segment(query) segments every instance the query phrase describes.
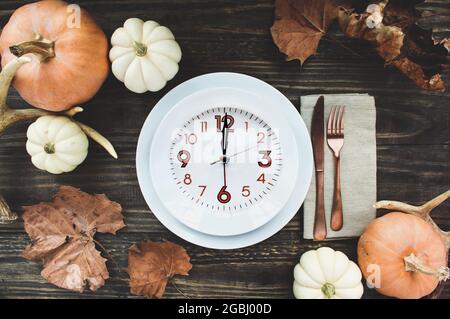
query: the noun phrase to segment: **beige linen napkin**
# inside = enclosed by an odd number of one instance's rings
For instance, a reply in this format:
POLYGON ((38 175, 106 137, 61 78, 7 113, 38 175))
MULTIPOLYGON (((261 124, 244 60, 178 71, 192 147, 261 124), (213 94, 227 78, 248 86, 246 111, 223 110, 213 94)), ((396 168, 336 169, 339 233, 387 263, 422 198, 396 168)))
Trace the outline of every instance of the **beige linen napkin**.
MULTIPOLYGON (((334 187, 334 161, 332 153, 325 138, 324 185, 325 206, 327 229, 327 238, 350 237, 360 236, 368 224, 376 216, 376 211, 373 207, 376 200, 376 115, 374 98, 366 94, 334 94, 325 96, 325 129, 332 105, 345 105, 345 134, 344 145, 341 151, 341 189, 343 201, 344 221, 343 228, 337 232, 330 230, 330 219, 334 187)), ((315 174, 304 204, 304 238, 313 239, 313 231, 315 208, 315 174)), ((310 132, 313 111, 319 95, 301 96, 301 114, 310 132)))

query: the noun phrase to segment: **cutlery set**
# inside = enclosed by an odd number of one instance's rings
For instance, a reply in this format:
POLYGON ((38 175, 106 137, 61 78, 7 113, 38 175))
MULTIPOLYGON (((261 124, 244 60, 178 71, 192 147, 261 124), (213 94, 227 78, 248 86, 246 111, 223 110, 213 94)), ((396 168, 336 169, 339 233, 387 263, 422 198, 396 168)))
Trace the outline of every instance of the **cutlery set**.
MULTIPOLYGON (((324 240, 327 236, 327 232, 325 216, 324 191, 324 156, 325 148, 324 144, 325 136, 325 126, 324 97, 320 96, 314 108, 311 131, 315 165, 316 187, 316 201, 313 236, 315 240, 324 240)), ((330 227, 335 231, 342 229, 343 223, 343 210, 340 180, 340 154, 344 144, 344 122, 345 106, 333 106, 330 112, 327 123, 326 132, 327 143, 334 156, 335 170, 333 202, 332 207, 330 227)))

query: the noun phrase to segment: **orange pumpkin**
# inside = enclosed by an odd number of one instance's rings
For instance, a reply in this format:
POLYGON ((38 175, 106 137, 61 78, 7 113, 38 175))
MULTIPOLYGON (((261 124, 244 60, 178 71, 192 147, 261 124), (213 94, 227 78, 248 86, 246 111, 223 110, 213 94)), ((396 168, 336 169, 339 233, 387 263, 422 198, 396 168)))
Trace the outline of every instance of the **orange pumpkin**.
POLYGON ((358 262, 364 276, 372 286, 383 295, 405 299, 421 298, 433 292, 441 281, 449 278, 450 272, 447 266, 450 240, 449 234, 440 230, 438 226, 434 223, 429 215, 430 211, 450 196, 450 190, 422 206, 417 207, 398 202, 384 201, 377 203, 376 207, 402 211, 390 213, 374 220, 367 228, 358 243, 358 262))
POLYGON ((36 107, 52 111, 62 111, 85 102, 95 95, 105 80, 109 72, 108 51, 108 42, 105 34, 85 10, 58 0, 46 0, 22 6, 14 12, 7 24, 3 29, 0 39, 1 64, 4 66, 17 56, 25 55, 31 57, 31 62, 23 66, 17 73, 13 84, 24 100, 36 107))

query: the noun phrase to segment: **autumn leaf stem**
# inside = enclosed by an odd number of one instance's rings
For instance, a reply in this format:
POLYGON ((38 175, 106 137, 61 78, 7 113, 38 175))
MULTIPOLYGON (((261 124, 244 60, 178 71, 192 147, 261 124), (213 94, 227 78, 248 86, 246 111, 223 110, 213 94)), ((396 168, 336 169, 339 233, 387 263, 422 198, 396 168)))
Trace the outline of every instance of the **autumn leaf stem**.
POLYGON ((121 267, 120 266, 116 260, 110 252, 99 242, 93 238, 92 237, 93 242, 104 252, 109 260, 111 260, 114 265, 114 267, 116 267, 119 273, 121 273, 123 272, 123 268, 121 267))
POLYGON ((363 56, 348 46, 344 44, 343 43, 332 36, 328 34, 325 34, 322 39, 326 41, 328 41, 337 45, 341 47, 352 54, 358 56, 358 57, 362 57, 363 56))
POLYGON ((187 299, 191 299, 190 297, 181 291, 175 283, 175 281, 173 278, 171 281, 170 279, 170 284, 176 289, 178 293, 180 293, 183 297, 187 299))

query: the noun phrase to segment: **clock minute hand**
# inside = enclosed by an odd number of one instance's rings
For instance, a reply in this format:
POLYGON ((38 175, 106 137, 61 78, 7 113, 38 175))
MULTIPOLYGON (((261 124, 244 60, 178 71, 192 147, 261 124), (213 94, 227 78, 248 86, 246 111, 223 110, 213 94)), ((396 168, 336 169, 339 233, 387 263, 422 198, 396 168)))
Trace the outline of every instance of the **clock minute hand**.
MULTIPOLYGON (((253 149, 258 147, 258 145, 254 145, 254 146, 249 147, 241 151, 235 153, 229 156, 227 156, 227 159, 229 159, 236 156, 249 151, 253 149)), ((210 165, 213 165, 223 161, 223 158, 220 159, 210 163, 210 165)))
POLYGON ((225 115, 223 123, 222 134, 222 154, 223 174, 223 188, 221 189, 225 190, 227 186, 226 169, 227 163, 227 159, 226 155, 228 143, 228 130, 227 126, 228 126, 227 118, 227 114, 225 111, 225 115))

